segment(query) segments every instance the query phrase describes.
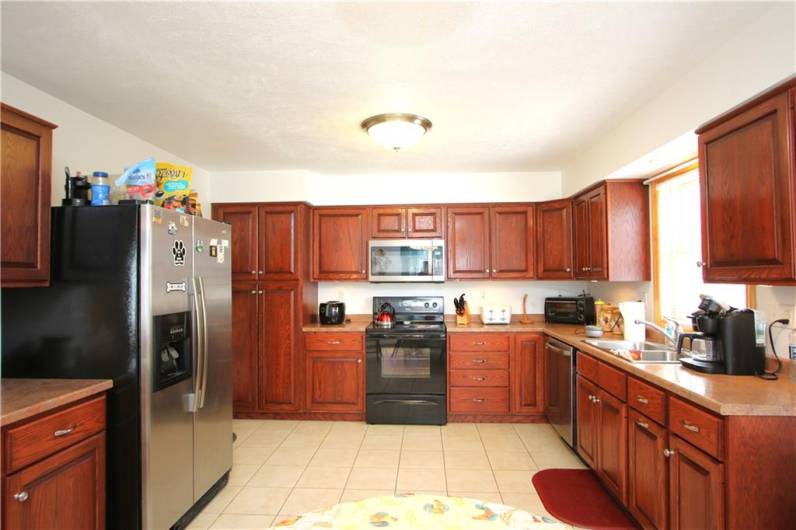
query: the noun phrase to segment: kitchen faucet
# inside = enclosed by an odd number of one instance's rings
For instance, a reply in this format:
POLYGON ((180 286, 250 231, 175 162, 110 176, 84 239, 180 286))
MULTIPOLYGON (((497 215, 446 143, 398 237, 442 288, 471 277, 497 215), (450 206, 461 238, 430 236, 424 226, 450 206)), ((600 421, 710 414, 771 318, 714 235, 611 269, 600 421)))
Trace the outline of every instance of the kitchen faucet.
POLYGON ((662 318, 673 325, 673 331, 671 334, 656 324, 652 322, 641 320, 635 320, 634 323, 640 325, 644 325, 647 327, 655 330, 662 334, 667 342, 670 342, 673 347, 677 348, 678 340, 682 329, 678 321, 672 318, 663 316, 665 317, 662 318))

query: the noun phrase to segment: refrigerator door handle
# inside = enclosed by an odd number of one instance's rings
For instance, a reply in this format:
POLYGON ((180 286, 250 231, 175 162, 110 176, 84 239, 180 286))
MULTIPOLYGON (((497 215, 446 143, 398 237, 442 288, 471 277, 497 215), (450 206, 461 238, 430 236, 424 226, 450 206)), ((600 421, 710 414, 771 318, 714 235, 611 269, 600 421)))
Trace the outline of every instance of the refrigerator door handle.
POLYGON ((208 335, 207 312, 204 282, 201 276, 197 278, 200 289, 201 323, 201 368, 200 375, 201 379, 200 388, 200 394, 198 394, 198 408, 203 408, 205 402, 207 381, 208 349, 208 335))
POLYGON ((199 407, 202 361, 202 342, 203 338, 202 327, 200 292, 200 288, 197 276, 191 279, 192 284, 193 326, 192 334, 193 338, 194 380, 193 393, 187 401, 190 412, 196 412, 199 407))

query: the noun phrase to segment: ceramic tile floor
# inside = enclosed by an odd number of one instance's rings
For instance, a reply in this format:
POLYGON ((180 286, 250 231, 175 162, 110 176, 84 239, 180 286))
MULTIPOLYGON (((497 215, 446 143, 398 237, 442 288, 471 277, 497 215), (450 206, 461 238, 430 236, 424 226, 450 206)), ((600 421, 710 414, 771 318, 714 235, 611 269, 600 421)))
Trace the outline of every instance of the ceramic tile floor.
POLYGON ((191 529, 243 529, 266 528, 285 517, 327 508, 337 503, 375 496, 409 492, 469 497, 511 505, 533 513, 547 514, 529 479, 536 470, 552 467, 584 468, 583 464, 547 424, 451 424, 444 426, 408 426, 372 425, 356 422, 287 421, 277 420, 234 420, 234 430, 237 435, 229 484, 192 523, 191 529))

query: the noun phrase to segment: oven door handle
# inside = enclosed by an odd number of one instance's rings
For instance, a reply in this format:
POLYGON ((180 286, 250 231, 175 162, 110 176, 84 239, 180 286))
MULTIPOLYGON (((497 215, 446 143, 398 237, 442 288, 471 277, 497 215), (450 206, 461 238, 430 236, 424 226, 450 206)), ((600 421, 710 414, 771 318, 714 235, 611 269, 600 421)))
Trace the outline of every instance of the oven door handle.
POLYGON ((416 406, 435 406, 439 405, 439 403, 427 400, 396 399, 387 399, 383 400, 379 400, 373 403, 377 405, 388 404, 400 404, 416 406))

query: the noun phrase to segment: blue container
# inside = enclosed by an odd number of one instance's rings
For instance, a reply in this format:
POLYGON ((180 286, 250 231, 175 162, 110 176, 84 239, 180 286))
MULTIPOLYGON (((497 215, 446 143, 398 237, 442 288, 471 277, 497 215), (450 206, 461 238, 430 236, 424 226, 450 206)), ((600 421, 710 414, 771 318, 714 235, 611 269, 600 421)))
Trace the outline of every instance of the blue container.
POLYGON ((91 203, 92 206, 103 206, 111 204, 110 197, 110 187, 109 176, 107 172, 97 171, 92 173, 91 184, 91 192, 92 196, 91 203))

